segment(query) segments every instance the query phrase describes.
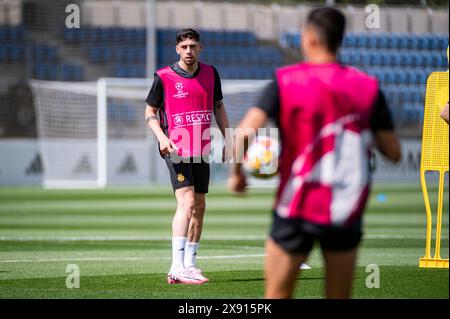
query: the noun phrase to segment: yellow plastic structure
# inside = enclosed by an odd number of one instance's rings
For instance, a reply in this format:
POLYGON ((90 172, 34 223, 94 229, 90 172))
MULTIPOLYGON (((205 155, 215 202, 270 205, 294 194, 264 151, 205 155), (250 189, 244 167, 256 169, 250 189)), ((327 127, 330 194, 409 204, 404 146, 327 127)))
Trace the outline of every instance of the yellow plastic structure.
MULTIPOLYGON (((445 172, 449 172, 449 126, 440 116, 441 109, 449 102, 449 71, 446 72, 434 72, 430 74, 427 81, 423 128, 422 145, 420 176, 426 211, 426 245, 425 256, 419 259, 419 267, 430 268, 449 268, 449 259, 444 259, 440 256, 444 187, 444 180, 445 172), (439 172, 439 186, 436 227, 436 244, 433 258, 431 254, 432 224, 432 215, 425 177, 425 171, 435 171, 439 172)), ((447 57, 450 54, 447 48, 447 57)))

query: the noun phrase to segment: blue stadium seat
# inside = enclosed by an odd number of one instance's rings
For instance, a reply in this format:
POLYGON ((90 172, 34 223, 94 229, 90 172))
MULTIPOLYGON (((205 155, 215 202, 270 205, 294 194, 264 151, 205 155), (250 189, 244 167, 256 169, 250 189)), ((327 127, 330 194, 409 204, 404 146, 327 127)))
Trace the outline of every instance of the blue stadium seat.
POLYGON ((350 42, 349 37, 350 36, 346 35, 343 40, 342 45, 343 48, 347 48, 350 47, 350 42))
POLYGON ((242 32, 236 31, 233 32, 233 37, 234 45, 240 46, 245 44, 245 38, 242 32))
POLYGON ((395 82, 395 73, 391 71, 387 71, 385 74, 385 81, 383 81, 387 84, 394 84, 395 82))
POLYGON ((16 62, 21 61, 24 59, 25 55, 25 48, 23 45, 19 44, 15 44, 8 47, 7 46, 8 54, 8 59, 11 61, 16 62))
POLYGON ((419 70, 421 71, 418 71, 418 76, 417 74, 418 80, 417 79, 419 85, 420 84, 421 86, 425 86, 427 81, 428 75, 427 73, 423 72, 423 70, 419 70))
POLYGON ((78 81, 82 80, 83 74, 82 67, 81 65, 69 64, 65 64, 61 65, 61 79, 65 81, 78 81))
POLYGON ((101 53, 101 49, 98 47, 94 47, 96 46, 89 48, 89 57, 90 61, 96 63, 101 61, 102 59, 101 53))
MULTIPOLYGON (((206 46, 210 46, 214 45, 214 39, 215 37, 213 33, 209 31, 205 30, 201 32, 201 40, 206 46)), ((174 41, 173 39, 172 41, 174 41)))
POLYGON ((229 31, 225 31, 224 33, 223 31, 223 37, 225 46, 229 46, 234 44, 232 43, 235 43, 234 33, 229 31))
POLYGON ((131 43, 135 42, 135 34, 131 28, 125 28, 123 32, 124 40, 125 43, 131 43))
POLYGON ((112 59, 113 60, 119 62, 124 62, 126 59, 126 52, 127 48, 125 47, 120 46, 113 49, 111 49, 112 59))
POLYGON ((220 50, 217 50, 215 53, 214 60, 214 64, 218 64, 227 63, 227 57, 225 52, 220 50))
POLYGON ((11 26, 6 28, 8 28, 9 37, 8 37, 10 41, 15 42, 22 40, 24 36, 24 28, 20 26, 11 26))
POLYGON ((42 44, 38 44, 33 46, 33 59, 36 61, 56 61, 58 57, 57 48, 53 46, 42 44))
POLYGON ((440 59, 440 54, 438 53, 433 53, 431 54, 432 60, 432 67, 434 68, 438 68, 441 62, 440 59))
POLYGON ((414 34, 413 33, 410 37, 410 46, 407 48, 414 50, 420 50, 419 46, 420 44, 420 37, 418 35, 414 34))
POLYGON ((422 56, 422 66, 425 67, 431 67, 432 65, 432 56, 428 53, 423 53, 422 56))
POLYGON ((407 67, 412 65, 412 59, 411 55, 407 52, 401 54, 401 63, 403 67, 407 67))
POLYGON ((412 58, 412 64, 414 67, 418 67, 422 66, 422 56, 421 54, 417 52, 414 52, 411 54, 412 58))
POLYGON ((373 52, 371 53, 370 54, 370 65, 373 66, 380 66, 381 64, 381 57, 379 53, 377 52, 373 52))
POLYGON ((388 37, 386 34, 382 34, 379 38, 378 44, 378 48, 383 49, 387 49, 388 47, 388 42, 389 44, 388 37))
POLYGON ((338 60, 340 63, 345 65, 348 64, 348 54, 344 51, 346 50, 341 50, 338 57, 338 60))
POLYGON ((387 47, 390 49, 395 49, 399 48, 400 44, 400 37, 398 34, 394 33, 387 35, 387 47))
POLYGON ((416 80, 415 72, 410 70, 409 71, 405 71, 405 76, 406 76, 405 81, 406 83, 404 84, 410 85, 415 84, 416 80))
MULTIPOLYGON (((137 28, 136 30, 137 44, 145 44, 146 42, 146 35, 147 37, 146 29, 144 28, 137 28)), ((175 43, 175 39, 174 42, 172 43, 175 43)))
POLYGON ((389 66, 390 64, 390 53, 387 51, 386 51, 382 53, 380 51, 380 60, 381 58, 380 64, 382 67, 389 66))
POLYGON ((246 42, 247 46, 251 46, 256 45, 256 35, 255 37, 254 33, 250 32, 246 32, 245 34, 246 42))
POLYGON ((397 44, 397 48, 405 50, 410 48, 411 44, 411 37, 407 34, 404 33, 399 35, 399 39, 397 44))
POLYGON ((138 47, 137 49, 136 47, 137 62, 140 63, 145 63, 146 59, 146 51, 145 47, 138 47))
POLYGON ((41 64, 36 64, 33 68, 33 77, 39 79, 46 79, 46 68, 41 64))
POLYGON ((406 75, 404 71, 405 70, 400 70, 396 72, 396 83, 401 85, 405 85, 406 83, 406 75))
POLYGON ((100 43, 100 39, 101 29, 102 28, 92 27, 88 29, 87 30, 87 37, 89 42, 92 43, 98 44, 100 43))
POLYGON ((429 49, 430 50, 438 50, 439 46, 439 38, 433 35, 431 37, 431 43, 429 49))
POLYGON ((109 30, 108 28, 99 28, 98 33, 98 39, 99 43, 106 44, 108 44, 110 39, 110 35, 109 30))
POLYGON ((354 52, 350 52, 349 55, 349 64, 353 66, 357 65, 359 63, 359 59, 358 55, 354 52))
POLYGON ((439 53, 438 56, 438 66, 443 69, 447 69, 449 68, 448 61, 446 57, 443 53, 439 53))
POLYGON ((2 45, 1 47, 0 45, 0 62, 6 61, 8 57, 8 52, 7 47, 2 45))
POLYGON ((58 74, 58 65, 56 64, 49 64, 48 67, 48 79, 51 80, 57 80, 58 74))
POLYGON ((33 76, 36 78, 46 80, 56 80, 57 78, 57 66, 53 64, 39 63, 34 66, 33 71, 33 76))
POLYGON ((125 61, 130 62, 136 61, 137 59, 137 53, 135 49, 131 47, 127 47, 125 51, 125 61))
POLYGON ((4 43, 7 39, 7 28, 2 26, 0 26, 0 42, 4 43))
POLYGON ((403 64, 402 63, 401 55, 394 53, 391 56, 391 65, 396 66, 394 67, 399 67, 403 64))
POLYGON ((112 54, 111 49, 107 46, 103 46, 105 47, 101 47, 101 62, 105 62, 106 63, 110 62, 112 58, 112 54))
POLYGON ((371 49, 376 49, 378 46, 378 35, 370 35, 368 40, 367 47, 371 49))
POLYGON ((128 74, 128 68, 122 65, 117 65, 114 70, 115 70, 114 75, 115 77, 124 78, 129 77, 128 74))
POLYGON ((427 50, 428 48, 428 35, 424 34, 426 35, 423 35, 419 36, 418 41, 418 49, 421 50, 427 50))
POLYGON ((360 62, 361 66, 369 66, 370 64, 370 53, 367 51, 363 51, 362 53, 361 51, 361 55, 360 62))
POLYGON ((442 36, 438 36, 439 42, 438 40, 439 45, 438 46, 438 50, 444 50, 448 47, 449 43, 448 35, 440 35, 442 36))

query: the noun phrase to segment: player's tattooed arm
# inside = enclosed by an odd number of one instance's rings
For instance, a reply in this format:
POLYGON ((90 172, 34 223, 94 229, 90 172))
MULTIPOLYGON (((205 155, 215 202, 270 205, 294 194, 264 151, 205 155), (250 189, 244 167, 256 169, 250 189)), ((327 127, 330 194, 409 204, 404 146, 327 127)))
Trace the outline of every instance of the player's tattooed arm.
POLYGON ((147 126, 149 122, 153 120, 159 121, 158 117, 155 115, 151 115, 145 118, 147 119, 145 119, 147 126))

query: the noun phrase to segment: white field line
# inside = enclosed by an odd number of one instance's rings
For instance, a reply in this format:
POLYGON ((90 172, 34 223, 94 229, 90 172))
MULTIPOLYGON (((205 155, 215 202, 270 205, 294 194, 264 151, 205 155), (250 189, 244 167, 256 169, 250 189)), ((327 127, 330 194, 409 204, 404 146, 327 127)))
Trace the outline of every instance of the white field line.
MULTIPOLYGON (((161 241, 166 240, 171 241, 172 236, 119 236, 113 235, 111 236, 64 236, 58 237, 42 236, 0 236, 0 241, 42 241, 46 242, 61 241, 129 241, 161 241)), ((231 240, 235 241, 244 240, 264 240, 267 238, 264 236, 254 235, 242 236, 229 236, 225 235, 223 236, 203 236, 202 239, 205 240, 231 240)))
MULTIPOLYGON (((88 257, 84 258, 72 258, 50 259, 16 259, 0 260, 0 263, 21 263, 44 262, 60 262, 83 261, 132 261, 155 260, 170 260, 172 257, 88 257)), ((230 259, 243 258, 264 257, 266 254, 246 254, 244 255, 230 255, 208 256, 198 256, 197 259, 230 259)))
MULTIPOLYGON (((18 242, 23 241, 61 242, 93 241, 154 241, 171 240, 171 236, 117 236, 114 235, 110 236, 62 236, 58 237, 42 236, 0 236, 0 242, 5 241, 14 241, 18 242)), ((399 235, 391 234, 368 234, 363 236, 363 239, 426 239, 425 235, 419 235, 397 234, 399 235)), ((230 236, 224 235, 222 236, 204 236, 202 240, 222 240, 231 241, 250 240, 248 241, 257 240, 264 240, 268 237, 259 235, 237 236, 230 236)), ((448 235, 442 235, 441 239, 449 239, 448 235)))

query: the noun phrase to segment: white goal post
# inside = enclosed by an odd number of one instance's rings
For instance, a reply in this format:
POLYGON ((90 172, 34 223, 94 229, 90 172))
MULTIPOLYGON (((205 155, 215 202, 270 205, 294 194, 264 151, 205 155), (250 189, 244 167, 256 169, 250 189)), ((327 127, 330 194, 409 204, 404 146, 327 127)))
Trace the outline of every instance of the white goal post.
MULTIPOLYGON (((89 82, 62 82, 31 80, 37 119, 38 140, 44 169, 43 186, 47 188, 101 188, 107 185, 121 184, 144 185, 168 183, 165 165, 158 152, 156 139, 146 125, 144 119, 145 100, 152 83, 152 79, 108 78, 102 78, 97 81, 89 82)), ((248 108, 254 105, 262 90, 268 82, 267 80, 222 80, 222 87, 225 105, 230 122, 230 126, 235 127, 248 108)), ((222 164, 212 165, 211 177, 214 182, 226 178, 227 168, 222 164)))

